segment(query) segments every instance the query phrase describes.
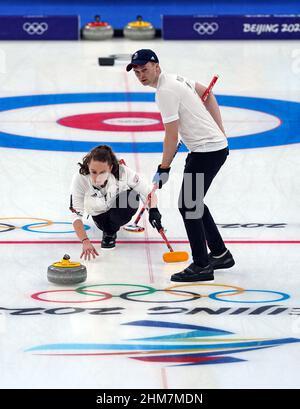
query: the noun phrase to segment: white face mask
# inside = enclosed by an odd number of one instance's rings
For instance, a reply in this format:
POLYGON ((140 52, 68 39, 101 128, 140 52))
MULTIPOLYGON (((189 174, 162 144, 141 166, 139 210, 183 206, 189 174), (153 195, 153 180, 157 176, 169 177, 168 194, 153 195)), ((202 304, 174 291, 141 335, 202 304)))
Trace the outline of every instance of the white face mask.
POLYGON ((96 184, 95 182, 96 187, 100 187, 104 185, 107 180, 109 176, 109 172, 104 172, 106 173, 99 174, 96 179, 96 184))

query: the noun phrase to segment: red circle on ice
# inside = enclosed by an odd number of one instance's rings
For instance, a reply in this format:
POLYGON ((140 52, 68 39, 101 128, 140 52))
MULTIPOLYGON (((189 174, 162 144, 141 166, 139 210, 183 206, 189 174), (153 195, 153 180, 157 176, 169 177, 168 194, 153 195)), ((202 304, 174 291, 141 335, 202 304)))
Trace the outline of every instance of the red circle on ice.
POLYGON ((92 113, 69 116, 62 118, 57 121, 60 125, 79 129, 103 131, 134 132, 163 131, 164 127, 162 121, 161 116, 159 112, 103 112, 99 113, 92 113))

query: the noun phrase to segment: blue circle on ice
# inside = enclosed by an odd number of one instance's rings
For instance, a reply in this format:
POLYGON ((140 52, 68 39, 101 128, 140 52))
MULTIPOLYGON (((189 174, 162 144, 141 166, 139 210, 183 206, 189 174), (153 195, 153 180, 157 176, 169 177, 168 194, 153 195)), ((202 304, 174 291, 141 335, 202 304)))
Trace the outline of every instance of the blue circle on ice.
MULTIPOLYGON (((220 105, 235 108, 241 108, 258 111, 277 117, 281 122, 278 127, 258 133, 228 138, 230 149, 244 149, 268 147, 300 143, 300 103, 289 101, 272 99, 238 96, 220 95, 216 97, 220 105)), ((98 142, 39 138, 0 132, 0 146, 10 148, 57 151, 82 152, 87 152, 97 145, 102 144, 109 144, 116 153, 161 153, 163 149, 163 142, 115 142, 103 140, 100 136, 98 142)), ((52 94, 9 97, 0 98, 0 111, 47 105, 95 102, 103 103, 110 102, 155 102, 155 94, 139 92, 121 93, 104 93, 52 94)), ((181 151, 187 151, 186 147, 182 146, 181 151)))

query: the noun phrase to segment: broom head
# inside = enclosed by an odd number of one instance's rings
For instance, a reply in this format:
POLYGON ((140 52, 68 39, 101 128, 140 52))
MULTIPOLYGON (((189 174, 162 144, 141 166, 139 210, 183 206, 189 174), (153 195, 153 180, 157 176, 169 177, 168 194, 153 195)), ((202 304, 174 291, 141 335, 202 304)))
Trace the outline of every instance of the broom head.
POLYGON ((163 259, 166 263, 179 262, 183 262, 188 260, 189 259, 189 255, 187 252, 183 251, 175 251, 171 252, 168 252, 163 254, 163 259))
POLYGON ((144 232, 145 228, 137 225, 128 225, 122 228, 124 229, 124 230, 135 233, 139 233, 144 232))

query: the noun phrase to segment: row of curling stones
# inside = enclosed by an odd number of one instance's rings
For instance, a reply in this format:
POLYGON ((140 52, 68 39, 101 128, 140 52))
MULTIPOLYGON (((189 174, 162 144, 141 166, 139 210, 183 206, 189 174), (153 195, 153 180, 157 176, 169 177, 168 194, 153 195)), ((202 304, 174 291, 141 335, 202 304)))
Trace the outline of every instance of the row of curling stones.
MULTIPOLYGON (((123 34, 125 38, 132 40, 149 40, 155 38, 155 29, 153 25, 149 22, 143 20, 142 16, 138 15, 136 21, 129 22, 123 29, 123 34)), ((94 40, 96 41, 110 39, 114 36, 114 29, 109 23, 101 21, 100 15, 96 15, 94 21, 88 23, 83 27, 82 32, 82 38, 86 40, 94 40)))
POLYGON ((57 284, 61 284, 65 285, 74 284, 80 283, 85 281, 87 277, 87 270, 85 266, 78 262, 74 262, 70 261, 70 256, 66 253, 61 260, 52 264, 48 267, 47 276, 49 282, 57 284))

